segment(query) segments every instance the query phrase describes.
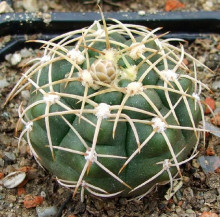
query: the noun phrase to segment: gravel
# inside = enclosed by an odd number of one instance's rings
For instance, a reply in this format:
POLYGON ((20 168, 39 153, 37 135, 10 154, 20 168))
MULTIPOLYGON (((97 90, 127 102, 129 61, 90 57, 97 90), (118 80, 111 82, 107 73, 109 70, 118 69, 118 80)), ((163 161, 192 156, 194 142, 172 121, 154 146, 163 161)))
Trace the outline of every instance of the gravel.
MULTIPOLYGON (((46 12, 57 11, 63 12, 74 11, 78 11, 82 12, 89 11, 98 11, 96 4, 97 1, 87 0, 77 0, 73 1, 63 0, 56 0, 52 1, 48 0, 13 0, 13 8, 15 12, 22 12, 27 11, 31 12, 36 11, 46 12)), ((153 13, 160 11, 164 11, 166 6, 167 0, 158 0, 150 1, 144 0, 146 1, 140 0, 123 0, 119 1, 111 0, 100 0, 100 4, 104 12, 105 11, 143 11, 153 13)), ((220 5, 219 0, 180 0, 184 6, 176 10, 189 11, 196 11, 200 10, 211 11, 220 9, 220 5)), ((143 12, 140 13, 143 14, 143 12)))

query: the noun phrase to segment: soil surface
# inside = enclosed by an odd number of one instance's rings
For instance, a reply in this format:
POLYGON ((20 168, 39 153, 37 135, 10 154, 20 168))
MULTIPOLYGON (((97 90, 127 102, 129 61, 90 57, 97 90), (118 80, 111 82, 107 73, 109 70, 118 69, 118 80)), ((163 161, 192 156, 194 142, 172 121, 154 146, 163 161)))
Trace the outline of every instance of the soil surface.
MULTIPOLYGON (((83 216, 118 217, 141 216, 152 217, 195 217, 200 216, 215 217, 220 216, 220 169, 210 166, 211 172, 207 173, 205 168, 201 166, 201 156, 208 156, 212 159, 218 159, 213 162, 218 165, 220 154, 220 138, 211 134, 207 135, 206 144, 200 143, 198 156, 193 160, 184 165, 181 169, 183 176, 183 185, 170 200, 166 200, 164 196, 169 186, 158 186, 157 191, 152 192, 141 200, 131 200, 127 198, 102 199, 91 196, 85 196, 84 202, 80 202, 80 194, 72 200, 72 191, 58 185, 54 177, 38 165, 31 155, 28 145, 23 140, 19 150, 17 145, 18 141, 15 131, 18 118, 17 110, 22 100, 24 104, 29 97, 29 91, 25 90, 11 101, 4 108, 3 104, 8 94, 26 69, 25 63, 34 57, 41 55, 42 51, 25 48, 15 53, 7 55, 5 61, 1 62, 0 67, 0 176, 0 216, 5 217, 21 217, 50 216, 48 213, 55 213, 51 216, 75 217, 83 216), (12 189, 5 188, 1 182, 2 178, 8 174, 15 171, 24 171, 26 175, 25 181, 17 187, 12 189), (24 203, 27 199, 27 195, 39 196, 42 200, 37 207, 29 208, 24 203)), ((199 79, 210 87, 214 93, 211 94, 205 90, 203 93, 204 98, 211 97, 215 102, 214 114, 220 112, 220 35, 212 35, 206 39, 197 39, 193 42, 185 45, 184 49, 210 68, 213 72, 201 69, 198 73, 199 79)), ((55 11, 96 11, 97 7, 94 3, 82 5, 81 1, 52 1, 46 0, 34 1, 29 5, 26 0, 20 1, 13 0, 13 8, 14 12, 33 11, 39 10, 44 12, 55 11)), ((144 10, 150 12, 165 11, 166 1, 162 0, 151 1, 131 0, 118 1, 105 0, 101 1, 103 11, 135 11, 144 10)), ((201 0, 196 1, 190 0, 181 0, 185 7, 178 10, 188 10, 192 11, 201 10, 220 10, 218 0, 209 1, 201 0)), ((10 36, 0 37, 0 48, 5 43, 10 42, 10 36)), ((209 123, 212 117, 209 113, 206 117, 206 121, 209 123)))
POLYGON ((33 11, 49 12, 54 11, 66 12, 71 11, 78 11, 82 12, 89 11, 98 11, 96 4, 98 1, 104 12, 111 11, 137 11, 142 10, 153 13, 160 11, 168 10, 167 5, 177 8, 174 10, 195 11, 202 10, 209 11, 220 10, 220 5, 219 0, 184 0, 180 1, 180 4, 176 4, 176 1, 158 0, 148 1, 150 0, 89 0, 53 0, 55 1, 47 0, 13 0, 13 7, 16 12, 33 11), (174 5, 178 5, 177 7, 174 5))

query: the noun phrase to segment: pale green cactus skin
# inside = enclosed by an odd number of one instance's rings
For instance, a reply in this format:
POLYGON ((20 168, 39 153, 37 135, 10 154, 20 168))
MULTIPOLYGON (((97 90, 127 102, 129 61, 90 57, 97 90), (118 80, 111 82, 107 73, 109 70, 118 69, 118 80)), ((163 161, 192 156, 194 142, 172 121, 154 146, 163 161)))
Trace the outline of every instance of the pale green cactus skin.
POLYGON ((200 89, 206 86, 196 79, 196 72, 198 61, 185 52, 182 45, 179 49, 155 35, 156 30, 151 31, 142 26, 124 24, 114 19, 114 24, 103 26, 96 21, 90 27, 64 34, 48 42, 38 41, 44 44, 44 57, 36 59, 36 63, 26 72, 9 96, 9 100, 24 83, 31 84, 31 97, 26 108, 19 107, 20 120, 25 124, 20 140, 24 135, 34 156, 39 163, 57 177, 58 182, 67 187, 74 187, 74 196, 79 189, 103 197, 118 196, 144 196, 154 185, 171 182, 171 188, 176 174, 181 176, 180 165, 192 158, 195 153, 201 129, 197 129, 199 122, 204 119, 203 108, 199 97, 200 89), (194 69, 189 69, 183 62, 183 58, 187 58, 194 63, 194 69))

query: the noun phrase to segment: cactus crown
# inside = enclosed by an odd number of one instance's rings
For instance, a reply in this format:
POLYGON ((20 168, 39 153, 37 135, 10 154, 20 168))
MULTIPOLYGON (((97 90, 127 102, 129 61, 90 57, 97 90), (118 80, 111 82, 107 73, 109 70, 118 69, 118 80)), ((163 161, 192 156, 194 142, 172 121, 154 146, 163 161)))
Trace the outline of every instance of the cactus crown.
POLYGON ((19 106, 19 119, 25 127, 19 138, 19 142, 24 135, 34 156, 38 162, 56 175, 58 182, 65 186, 75 188, 74 193, 80 188, 83 194, 84 189, 97 196, 107 197, 119 195, 143 197, 156 184, 168 182, 173 186, 174 177, 177 173, 181 176, 180 165, 186 162, 195 156, 200 134, 203 130, 198 127, 199 121, 204 119, 202 102, 199 97, 202 88, 208 88, 197 79, 196 72, 199 61, 195 59, 184 51, 183 44, 178 48, 168 43, 174 39, 161 39, 162 35, 154 35, 160 28, 151 30, 143 26, 128 24, 124 24, 117 20, 111 18, 112 24, 107 26, 104 21, 102 26, 98 20, 88 27, 61 35, 49 41, 36 40, 36 42, 43 43, 44 55, 40 58, 34 59, 34 64, 26 71, 9 96, 8 101, 31 83, 31 98, 27 107, 19 106), (184 57, 190 59, 194 65, 194 69, 189 69, 183 62, 184 57), (194 147, 191 157, 187 157, 194 147))

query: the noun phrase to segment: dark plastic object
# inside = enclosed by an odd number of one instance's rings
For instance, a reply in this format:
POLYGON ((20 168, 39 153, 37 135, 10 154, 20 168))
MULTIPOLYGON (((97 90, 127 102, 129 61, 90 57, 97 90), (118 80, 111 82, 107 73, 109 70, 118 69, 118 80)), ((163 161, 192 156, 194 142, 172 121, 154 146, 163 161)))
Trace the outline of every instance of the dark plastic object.
MULTIPOLYGON (((8 13, 0 15, 0 36, 12 35, 11 41, 2 48, 0 50, 0 60, 2 60, 7 53, 13 52, 25 46, 34 46, 34 44, 24 44, 26 40, 34 34, 38 34, 36 38, 47 40, 57 35, 87 26, 91 24, 95 21, 101 18, 100 14, 96 12, 80 13, 79 12, 73 13, 58 13, 54 12, 46 15, 52 18, 49 23, 45 23, 42 17, 45 17, 46 14, 41 14, 40 18, 36 13, 8 13)), ((209 37, 210 34, 220 34, 220 12, 209 12, 201 11, 199 12, 162 12, 154 14, 147 14, 142 16, 134 12, 121 12, 105 13, 105 19, 114 18, 126 23, 139 24, 150 28, 163 27, 163 32, 169 31, 170 33, 165 37, 176 37, 188 40, 192 40, 203 37, 204 38, 209 37)), ((111 23, 110 19, 107 23, 111 23)))

